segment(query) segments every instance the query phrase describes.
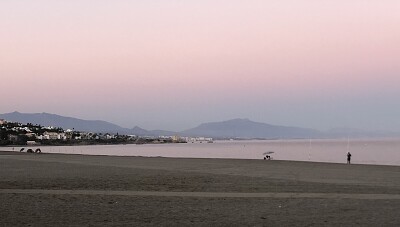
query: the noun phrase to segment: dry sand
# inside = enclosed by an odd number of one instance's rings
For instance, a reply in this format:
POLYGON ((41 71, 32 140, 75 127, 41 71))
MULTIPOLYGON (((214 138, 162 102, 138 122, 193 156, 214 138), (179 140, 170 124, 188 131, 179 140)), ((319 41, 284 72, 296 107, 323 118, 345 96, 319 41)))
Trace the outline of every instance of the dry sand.
POLYGON ((15 152, 0 152, 0 226, 30 225, 35 226, 103 226, 113 225, 142 226, 174 226, 178 225, 213 226, 351 226, 400 226, 400 167, 396 166, 351 165, 339 164, 278 161, 213 159, 156 158, 46 154, 23 154, 15 152))

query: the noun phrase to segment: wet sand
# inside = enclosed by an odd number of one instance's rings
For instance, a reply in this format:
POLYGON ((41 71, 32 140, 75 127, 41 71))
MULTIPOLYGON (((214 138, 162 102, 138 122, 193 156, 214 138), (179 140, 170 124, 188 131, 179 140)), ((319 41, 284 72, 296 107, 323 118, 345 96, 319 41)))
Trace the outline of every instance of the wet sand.
POLYGON ((400 205, 400 166, 380 166, 278 161, 218 159, 151 158, 135 157, 96 156, 0 152, 0 226, 7 226, 72 226, 92 225, 163 226, 185 225, 206 226, 310 226, 378 226, 400 226, 400 219, 398 212, 400 205))

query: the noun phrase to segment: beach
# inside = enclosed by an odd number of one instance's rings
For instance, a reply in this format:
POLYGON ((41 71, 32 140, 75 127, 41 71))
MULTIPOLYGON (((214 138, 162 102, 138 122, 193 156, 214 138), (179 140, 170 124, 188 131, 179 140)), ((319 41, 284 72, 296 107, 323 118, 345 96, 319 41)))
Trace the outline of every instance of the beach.
POLYGON ((398 212, 400 205, 400 166, 354 165, 307 162, 225 159, 163 158, 52 154, 30 154, 15 152, 0 152, 0 226, 85 226, 89 225, 100 226, 116 225, 137 226, 172 226, 176 225, 213 226, 343 226, 400 226, 400 219, 398 212))

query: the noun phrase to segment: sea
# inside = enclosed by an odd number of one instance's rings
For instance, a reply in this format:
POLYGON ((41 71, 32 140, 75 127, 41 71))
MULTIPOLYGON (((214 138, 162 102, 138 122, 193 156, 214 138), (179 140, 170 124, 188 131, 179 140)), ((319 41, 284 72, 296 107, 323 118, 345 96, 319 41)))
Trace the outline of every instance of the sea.
POLYGON ((168 144, 148 144, 138 145, 134 144, 120 145, 101 145, 79 146, 46 146, 40 147, 43 153, 57 153, 74 154, 97 155, 134 156, 151 157, 199 158, 247 159, 259 159, 263 160, 267 153, 274 160, 284 160, 316 162, 343 163, 347 163, 347 151, 352 154, 351 163, 358 164, 387 165, 393 165, 400 166, 400 138, 387 138, 385 139, 318 139, 278 140, 251 140, 215 141, 212 143, 190 143, 168 144))

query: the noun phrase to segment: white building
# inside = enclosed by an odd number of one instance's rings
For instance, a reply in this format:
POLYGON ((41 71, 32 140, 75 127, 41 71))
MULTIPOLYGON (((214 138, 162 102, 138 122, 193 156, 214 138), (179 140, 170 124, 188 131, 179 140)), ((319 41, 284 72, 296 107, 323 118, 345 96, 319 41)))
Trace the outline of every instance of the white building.
POLYGON ((199 137, 187 137, 186 140, 187 142, 191 142, 193 143, 198 142, 202 143, 204 142, 211 143, 213 142, 213 138, 199 137))
POLYGON ((32 146, 37 145, 36 141, 27 141, 27 145, 30 146, 32 146))
POLYGON ((44 132, 42 138, 40 139, 54 140, 58 140, 63 139, 61 140, 66 140, 67 138, 65 134, 65 133, 49 132, 45 131, 47 132, 44 132))
POLYGON ((116 137, 114 135, 106 134, 105 136, 107 140, 113 139, 116 137))

